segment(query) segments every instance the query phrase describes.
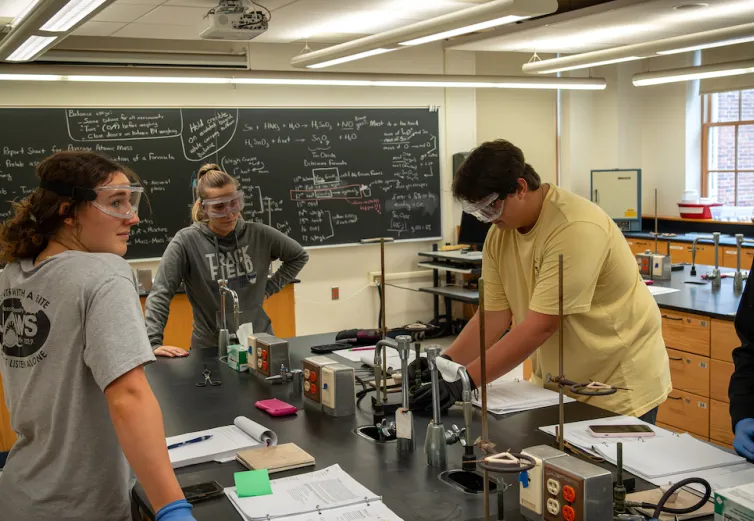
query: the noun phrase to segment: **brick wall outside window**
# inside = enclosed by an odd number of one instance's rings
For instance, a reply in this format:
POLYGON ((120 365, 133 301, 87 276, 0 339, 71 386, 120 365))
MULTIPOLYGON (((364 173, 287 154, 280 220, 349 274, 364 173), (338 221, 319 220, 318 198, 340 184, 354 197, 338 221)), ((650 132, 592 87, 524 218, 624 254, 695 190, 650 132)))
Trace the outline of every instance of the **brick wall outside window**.
POLYGON ((754 89, 748 90, 708 94, 704 98, 706 119, 703 126, 707 141, 705 163, 703 171, 706 181, 707 195, 727 205, 754 206, 754 89))

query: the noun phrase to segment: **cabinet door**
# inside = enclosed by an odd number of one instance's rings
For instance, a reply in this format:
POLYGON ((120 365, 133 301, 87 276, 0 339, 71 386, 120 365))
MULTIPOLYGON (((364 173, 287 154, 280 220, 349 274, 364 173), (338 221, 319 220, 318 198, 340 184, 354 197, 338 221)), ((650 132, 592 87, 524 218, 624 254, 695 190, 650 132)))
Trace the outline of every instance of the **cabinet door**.
POLYGON ((734 371, 734 363, 711 359, 710 384, 710 397, 714 400, 727 403, 729 402, 729 397, 728 392, 730 381, 734 371))
POLYGON ((638 197, 639 175, 638 171, 594 171, 592 175, 592 200, 606 212, 611 218, 616 219, 636 218, 638 211, 638 197))
POLYGON ((682 391, 673 390, 668 397, 667 400, 660 405, 658 413, 657 421, 688 432, 704 437, 710 437, 710 411, 709 398, 703 397, 682 391))
POLYGON ((652 242, 646 239, 640 239, 629 238, 627 241, 630 247, 633 254, 643 253, 647 250, 653 250, 654 246, 652 242))
POLYGON ((708 317, 663 309, 661 309, 662 323, 662 332, 666 347, 708 357, 710 356, 710 322, 708 317))
POLYGON ((706 397, 710 396, 710 359, 706 357, 687 353, 671 349, 667 349, 668 353, 672 384, 673 388, 706 397))
MULTIPOLYGON (((737 248, 728 246, 721 247, 722 253, 721 263, 724 267, 737 268, 737 248)), ((751 268, 754 257, 754 248, 742 248, 741 255, 741 270, 748 270, 751 268)))
POLYGON ((669 253, 671 257, 671 263, 691 263, 691 253, 688 249, 688 244, 681 242, 669 242, 669 253))
POLYGON ((731 446, 734 439, 734 434, 732 430, 732 422, 729 410, 729 404, 713 400, 711 404, 710 419, 710 432, 709 436, 712 441, 719 442, 727 446, 731 446))
POLYGON ((736 333, 733 321, 713 319, 711 326, 711 358, 729 362, 733 362, 732 355, 732 351, 737 347, 741 346, 741 342, 736 333))
POLYGON ((16 433, 11 429, 10 422, 10 416, 5 404, 5 400, 1 377, 0 380, 0 452, 8 452, 16 441, 16 433))

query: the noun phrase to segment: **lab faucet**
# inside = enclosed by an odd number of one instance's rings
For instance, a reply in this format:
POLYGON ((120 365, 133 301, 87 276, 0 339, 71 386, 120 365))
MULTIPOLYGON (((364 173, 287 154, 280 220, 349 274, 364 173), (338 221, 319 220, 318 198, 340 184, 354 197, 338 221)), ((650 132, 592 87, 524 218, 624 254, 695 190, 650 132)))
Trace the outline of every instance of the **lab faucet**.
POLYGON ((715 232, 711 235, 701 235, 694 238, 692 242, 692 265, 690 271, 690 276, 696 276, 697 273, 695 263, 697 241, 701 239, 709 239, 714 241, 714 260, 715 266, 713 272, 709 277, 712 282, 712 287, 720 287, 721 283, 721 280, 719 268, 719 248, 720 232, 715 232))
POLYGON ((463 412, 465 425, 464 429, 459 429, 453 424, 453 434, 460 439, 461 444, 464 448, 463 462, 462 466, 464 470, 474 470, 476 466, 475 462, 474 449, 471 439, 471 425, 473 410, 472 399, 471 380, 465 367, 461 366, 458 370, 458 375, 461 380, 463 388, 462 395, 463 412), (464 438, 460 438, 461 434, 463 434, 464 438))
MULTIPOLYGON (((411 350, 411 336, 407 335, 396 336, 397 348, 401 362, 401 383, 403 399, 402 400, 402 407, 403 411, 396 411, 396 424, 400 422, 398 415, 409 410, 409 372, 408 363, 411 350)), ((402 437, 398 437, 397 442, 397 448, 398 452, 413 452, 415 447, 414 431, 413 426, 413 417, 409 415, 410 421, 410 430, 408 438, 402 437)))
POLYGON ((748 239, 744 238, 743 234, 735 234, 737 250, 737 267, 736 272, 734 278, 734 291, 741 291, 743 288, 743 276, 741 270, 741 257, 742 245, 745 243, 754 244, 754 239, 748 239))
POLYGON ((446 435, 441 420, 441 413, 439 391, 439 381, 440 375, 436 364, 436 360, 441 350, 440 346, 435 345, 426 347, 427 359, 431 376, 431 385, 433 417, 427 429, 425 444, 425 450, 428 466, 435 468, 440 468, 445 467, 447 458, 447 446, 446 435))
POLYGON ((238 294, 227 286, 227 280, 219 278, 218 282, 220 297, 220 328, 218 336, 218 349, 220 358, 227 356, 227 350, 230 340, 230 336, 227 328, 226 295, 230 294, 233 300, 234 316, 234 335, 238 331, 240 315, 240 306, 238 294))

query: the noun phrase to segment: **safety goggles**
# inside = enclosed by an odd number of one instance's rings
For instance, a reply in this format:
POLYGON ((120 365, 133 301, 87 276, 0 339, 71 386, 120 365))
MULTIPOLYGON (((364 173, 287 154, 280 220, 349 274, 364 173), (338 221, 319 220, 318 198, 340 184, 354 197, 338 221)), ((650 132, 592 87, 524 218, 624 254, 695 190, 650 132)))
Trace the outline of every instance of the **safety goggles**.
POLYGON ((208 217, 217 219, 232 214, 238 214, 244 209, 244 195, 242 191, 238 191, 233 194, 219 198, 203 200, 201 203, 208 217))
POLYGON ((140 200, 143 193, 143 188, 126 185, 107 185, 109 186, 98 187, 93 190, 96 194, 96 198, 91 201, 92 205, 104 213, 111 216, 123 219, 129 219, 138 214, 140 200))
POLYGON ((490 223, 498 219, 502 215, 504 204, 504 200, 500 199, 501 203, 499 208, 495 208, 495 203, 499 198, 499 194, 493 193, 488 196, 476 202, 462 201, 462 208, 464 212, 474 216, 480 221, 486 223, 490 223))

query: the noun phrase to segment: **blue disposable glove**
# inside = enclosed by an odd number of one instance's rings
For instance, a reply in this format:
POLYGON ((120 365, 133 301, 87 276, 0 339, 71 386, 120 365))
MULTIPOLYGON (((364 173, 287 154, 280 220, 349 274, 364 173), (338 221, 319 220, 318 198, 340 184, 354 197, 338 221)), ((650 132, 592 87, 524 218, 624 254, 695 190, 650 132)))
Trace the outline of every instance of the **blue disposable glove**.
POLYGON ((741 420, 736 424, 735 431, 734 448, 738 454, 750 460, 754 460, 754 418, 747 418, 742 420, 741 420))
POLYGON ((196 521, 192 514, 192 505, 188 503, 185 499, 181 499, 165 506, 157 512, 155 521, 196 521))

